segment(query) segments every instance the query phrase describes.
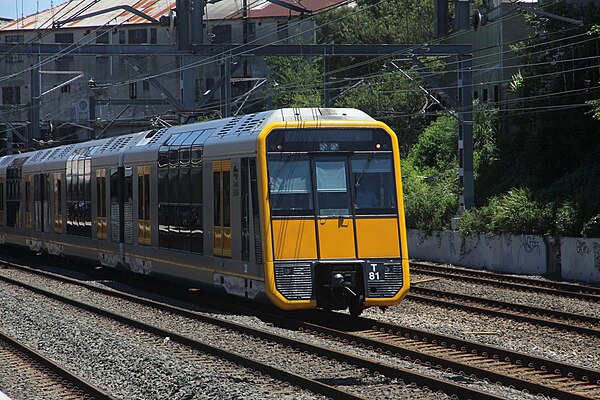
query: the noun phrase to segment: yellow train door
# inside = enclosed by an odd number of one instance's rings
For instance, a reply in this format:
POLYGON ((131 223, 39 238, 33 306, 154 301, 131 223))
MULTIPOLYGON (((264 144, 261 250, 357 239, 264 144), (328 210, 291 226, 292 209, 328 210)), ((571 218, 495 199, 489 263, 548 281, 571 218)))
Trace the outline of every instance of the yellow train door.
POLYGON ((213 231, 214 247, 213 251, 215 256, 231 257, 232 253, 231 218, 231 160, 213 161, 212 171, 213 173, 213 206, 214 226, 213 231))

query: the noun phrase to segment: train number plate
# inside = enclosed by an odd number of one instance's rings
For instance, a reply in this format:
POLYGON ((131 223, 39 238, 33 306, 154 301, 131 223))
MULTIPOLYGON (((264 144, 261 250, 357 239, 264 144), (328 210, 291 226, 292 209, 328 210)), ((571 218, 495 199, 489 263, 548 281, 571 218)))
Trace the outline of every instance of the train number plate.
POLYGON ((368 281, 380 281, 385 280, 384 270, 385 266, 382 264, 373 263, 369 263, 367 269, 366 273, 368 281))

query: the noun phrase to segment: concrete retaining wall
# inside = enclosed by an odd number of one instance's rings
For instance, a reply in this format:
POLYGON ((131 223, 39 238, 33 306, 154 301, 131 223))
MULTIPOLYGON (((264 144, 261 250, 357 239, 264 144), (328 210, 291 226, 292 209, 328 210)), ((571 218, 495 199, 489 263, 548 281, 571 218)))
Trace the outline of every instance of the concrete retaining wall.
POLYGON ((585 238, 576 238, 566 237, 561 239, 561 253, 562 275, 564 279, 580 281, 600 283, 600 238, 595 238, 591 239, 585 238))
POLYGON ((532 235, 512 235, 508 234, 498 235, 487 234, 473 235, 463 239, 455 231, 435 231, 429 234, 422 231, 408 229, 409 257, 428 261, 453 264, 475 268, 484 268, 491 271, 533 275, 547 274, 567 280, 595 283, 600 283, 600 239, 570 238, 555 238, 532 235))
POLYGON ((430 261, 448 263, 477 268, 484 268, 492 271, 538 275, 547 273, 546 248, 542 236, 526 235, 472 235, 463 240, 458 233, 451 231, 433 232, 430 236, 418 230, 408 230, 409 257, 430 261))

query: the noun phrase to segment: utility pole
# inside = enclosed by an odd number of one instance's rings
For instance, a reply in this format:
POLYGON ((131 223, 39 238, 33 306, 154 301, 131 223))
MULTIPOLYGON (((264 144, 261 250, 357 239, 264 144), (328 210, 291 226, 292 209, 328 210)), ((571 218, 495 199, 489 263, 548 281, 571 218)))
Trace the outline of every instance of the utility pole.
POLYGON ((41 95, 41 89, 40 64, 41 58, 39 52, 35 59, 32 71, 31 72, 31 89, 30 91, 31 95, 29 115, 30 122, 30 126, 28 130, 27 141, 27 148, 32 150, 34 139, 40 139, 40 117, 41 95))

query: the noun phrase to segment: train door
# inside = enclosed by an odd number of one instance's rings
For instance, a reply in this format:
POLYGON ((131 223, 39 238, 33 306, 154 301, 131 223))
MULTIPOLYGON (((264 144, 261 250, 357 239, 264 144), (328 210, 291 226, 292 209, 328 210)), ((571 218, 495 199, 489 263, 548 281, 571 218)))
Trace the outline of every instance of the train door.
POLYGON ((315 186, 315 197, 317 209, 318 229, 318 239, 321 258, 356 258, 355 243, 355 236, 351 205, 350 188, 348 174, 348 157, 320 156, 313 159, 313 170, 315 186))
POLYGON ((214 244, 214 256, 231 257, 232 253, 231 220, 231 160, 220 160, 218 161, 213 161, 212 173, 213 179, 212 185, 213 189, 213 211, 214 223, 213 234, 214 244))

